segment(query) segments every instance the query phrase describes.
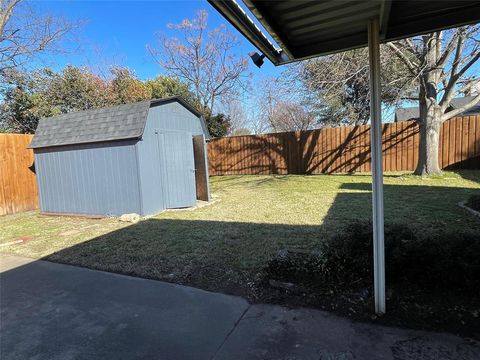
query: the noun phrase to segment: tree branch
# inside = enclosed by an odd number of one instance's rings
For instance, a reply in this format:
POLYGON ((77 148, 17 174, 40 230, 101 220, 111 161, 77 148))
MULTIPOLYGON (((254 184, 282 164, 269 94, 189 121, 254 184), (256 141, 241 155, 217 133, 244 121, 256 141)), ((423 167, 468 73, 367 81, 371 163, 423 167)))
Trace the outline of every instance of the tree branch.
POLYGON ((458 39, 456 42, 456 48, 454 58, 452 64, 452 68, 450 72, 450 77, 445 87, 444 94, 439 104, 441 106, 443 113, 447 109, 453 97, 454 90, 456 82, 461 76, 456 73, 460 62, 464 47, 464 43, 465 39, 460 33, 456 33, 458 34, 458 39))
POLYGON ((442 122, 454 117, 458 115, 479 103, 480 103, 480 94, 478 94, 469 102, 463 106, 457 109, 452 110, 442 115, 441 120, 442 122))
POLYGON ((418 71, 418 64, 413 63, 401 50, 392 43, 387 43, 386 45, 395 52, 395 53, 402 61, 407 67, 413 75, 417 75, 418 71))

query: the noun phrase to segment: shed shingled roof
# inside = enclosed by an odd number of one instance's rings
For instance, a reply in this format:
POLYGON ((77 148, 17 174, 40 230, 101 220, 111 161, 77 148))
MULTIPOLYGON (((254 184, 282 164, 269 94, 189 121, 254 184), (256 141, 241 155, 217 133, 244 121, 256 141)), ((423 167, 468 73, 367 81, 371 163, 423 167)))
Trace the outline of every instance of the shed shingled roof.
POLYGON ((125 104, 109 107, 69 113, 47 118, 42 118, 39 123, 29 148, 37 148, 97 142, 110 141, 139 138, 143 135, 148 113, 150 107, 161 104, 176 101, 180 103, 190 111, 200 118, 201 124, 208 137, 208 132, 200 114, 180 97, 175 96, 161 99, 149 100, 133 103, 125 104))

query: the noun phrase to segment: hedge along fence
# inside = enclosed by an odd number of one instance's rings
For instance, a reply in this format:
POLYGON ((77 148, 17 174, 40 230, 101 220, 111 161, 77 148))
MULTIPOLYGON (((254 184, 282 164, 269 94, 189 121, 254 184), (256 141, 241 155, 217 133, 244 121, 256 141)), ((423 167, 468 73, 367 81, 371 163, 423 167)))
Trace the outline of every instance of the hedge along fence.
POLYGON ((34 160, 33 151, 27 148, 31 141, 33 135, 11 134, 0 134, 0 215, 10 214, 22 211, 32 210, 38 208, 38 193, 36 179, 34 169, 34 160))
MULTIPOLYGON (((220 138, 211 140, 208 146, 209 156, 209 175, 275 174, 307 174, 369 172, 371 168, 370 147, 370 125, 349 127, 325 128, 310 131, 290 132, 220 138)), ((443 169, 480 169, 480 115, 453 118, 443 123, 440 133, 439 162, 443 169)), ((383 171, 414 171, 418 161, 419 133, 418 124, 414 121, 383 124, 383 171)))

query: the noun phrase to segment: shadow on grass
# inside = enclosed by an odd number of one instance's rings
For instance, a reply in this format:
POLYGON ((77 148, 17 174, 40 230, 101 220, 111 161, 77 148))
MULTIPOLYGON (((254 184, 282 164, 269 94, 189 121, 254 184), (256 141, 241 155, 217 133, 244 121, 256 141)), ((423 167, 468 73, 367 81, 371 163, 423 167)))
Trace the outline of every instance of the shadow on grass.
MULTIPOLYGON (((193 286, 208 290, 243 296, 253 302, 265 302, 299 306, 315 307, 333 311, 357 319, 371 321, 373 310, 371 281, 337 287, 326 284, 310 289, 304 289, 301 293, 285 291, 270 287, 263 277, 263 271, 269 259, 280 250, 315 251, 333 235, 342 231, 341 227, 359 219, 369 220, 371 216, 371 184, 366 183, 343 183, 322 224, 316 225, 299 225, 176 219, 149 219, 54 253, 44 259, 56 262, 193 286)), ((408 223, 420 226, 426 231, 463 230, 480 231, 480 222, 458 207, 457 203, 465 199, 476 190, 467 188, 409 185, 385 185, 385 218, 387 223, 408 223)), ((439 294, 417 289, 399 288, 388 284, 388 315, 378 321, 388 324, 445 330, 478 337, 479 319, 471 314, 478 309, 478 298, 447 291, 439 294)), ((252 184, 259 180, 264 185, 265 179, 252 179, 252 184)), ((431 280, 442 282, 441 276, 431 280)))
MULTIPOLYGON (((371 186, 368 182, 361 183, 343 183, 322 224, 318 225, 299 225, 220 221, 176 219, 160 219, 152 218, 98 237, 72 247, 64 249, 50 256, 51 260, 156 279, 175 279, 176 273, 182 273, 181 279, 192 279, 212 271, 223 278, 228 275, 224 271, 258 271, 275 252, 282 249, 315 250, 325 238, 341 230, 343 226, 358 219, 367 220, 371 219, 371 186)), ((469 188, 403 185, 385 185, 385 222, 390 223, 407 223, 420 226, 435 228, 439 230, 473 228, 480 229, 479 221, 457 206, 458 202, 465 200, 476 191, 469 188)), ((251 183, 260 186, 271 179, 252 179, 251 183)), ((216 288, 218 277, 214 277, 216 288)))
MULTIPOLYGON (((456 171, 461 177, 467 180, 474 181, 472 182, 480 183, 480 171, 466 170, 459 170, 457 171, 456 171)), ((479 164, 480 162, 480 156, 478 162, 479 164)))

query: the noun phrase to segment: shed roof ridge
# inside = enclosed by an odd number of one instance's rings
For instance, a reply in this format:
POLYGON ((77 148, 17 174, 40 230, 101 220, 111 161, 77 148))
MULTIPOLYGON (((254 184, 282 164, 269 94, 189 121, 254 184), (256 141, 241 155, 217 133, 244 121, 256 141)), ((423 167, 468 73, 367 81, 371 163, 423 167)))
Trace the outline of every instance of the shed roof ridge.
POLYGON ((91 143, 105 141, 140 138, 144 132, 150 108, 172 102, 177 102, 200 119, 203 128, 205 126, 204 121, 200 113, 181 96, 171 96, 157 99, 150 99, 129 103, 71 112, 40 119, 36 132, 29 147, 34 148, 68 145, 82 143, 91 143))

